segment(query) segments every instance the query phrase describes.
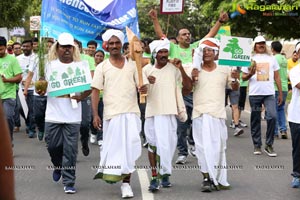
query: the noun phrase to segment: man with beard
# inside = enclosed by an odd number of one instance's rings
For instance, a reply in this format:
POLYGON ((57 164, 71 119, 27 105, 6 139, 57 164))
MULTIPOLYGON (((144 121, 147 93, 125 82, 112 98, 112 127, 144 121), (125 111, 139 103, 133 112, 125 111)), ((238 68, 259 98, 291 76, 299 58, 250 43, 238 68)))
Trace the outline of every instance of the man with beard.
POLYGON ((159 182, 158 178, 161 178, 161 187, 170 187, 171 185, 169 178, 172 172, 172 159, 175 152, 177 141, 177 133, 176 135, 177 126, 176 115, 182 122, 186 121, 187 117, 180 86, 181 84, 190 91, 193 88, 189 78, 185 74, 180 60, 176 59, 174 63, 176 66, 170 63, 169 62, 168 57, 170 45, 170 41, 166 39, 164 40, 155 40, 149 44, 152 53, 152 57, 156 60, 150 64, 146 65, 143 69, 150 83, 148 87, 148 91, 145 120, 145 133, 148 144, 148 155, 152 173, 152 177, 149 188, 150 191, 154 192, 159 189, 159 182))
MULTIPOLYGON (((18 59, 20 65, 23 72, 22 77, 23 75, 23 78, 21 84, 21 88, 24 92, 26 80, 28 76, 29 70, 32 66, 36 65, 38 60, 37 56, 33 51, 33 45, 32 40, 24 40, 22 43, 23 54, 22 54, 16 58, 18 59)), ((31 138, 35 138, 36 128, 34 117, 34 112, 33 110, 34 106, 33 101, 34 95, 33 97, 34 89, 34 83, 32 82, 31 81, 27 89, 24 93, 26 97, 26 103, 28 107, 28 113, 26 121, 26 128, 28 131, 28 137, 31 138)))
MULTIPOLYGON (((109 183, 115 183, 119 181, 123 181, 121 188, 122 198, 129 198, 134 196, 130 184, 130 179, 131 175, 135 170, 135 162, 141 154, 141 143, 139 135, 141 128, 140 112, 137 101, 137 88, 139 85, 138 73, 136 65, 131 59, 127 59, 122 55, 121 51, 124 40, 124 35, 120 30, 108 29, 102 36, 104 43, 104 47, 110 54, 110 58, 104 61, 97 66, 92 83, 92 100, 93 124, 95 128, 101 129, 101 120, 98 114, 99 91, 103 89, 103 101, 104 105, 103 122, 103 144, 100 152, 101 156, 98 172, 95 178, 100 178, 109 183)), ((145 85, 138 88, 140 92, 147 93, 147 86, 145 85)), ((143 76, 144 84, 148 83, 147 78, 143 76)))
POLYGON ((251 131, 252 139, 254 146, 254 155, 261 155, 262 153, 261 148, 262 144, 261 137, 261 115, 262 105, 264 105, 266 112, 267 127, 265 147, 264 151, 271 157, 276 157, 277 155, 273 149, 274 135, 277 117, 276 108, 276 102, 279 106, 282 102, 282 90, 280 77, 279 72, 280 68, 276 59, 267 53, 266 42, 265 38, 262 36, 257 36, 254 40, 254 49, 255 55, 251 58, 257 63, 248 68, 242 68, 243 73, 242 77, 244 81, 249 79, 249 100, 251 108, 251 131), (274 79, 278 89, 278 102, 275 101, 275 96, 274 79))

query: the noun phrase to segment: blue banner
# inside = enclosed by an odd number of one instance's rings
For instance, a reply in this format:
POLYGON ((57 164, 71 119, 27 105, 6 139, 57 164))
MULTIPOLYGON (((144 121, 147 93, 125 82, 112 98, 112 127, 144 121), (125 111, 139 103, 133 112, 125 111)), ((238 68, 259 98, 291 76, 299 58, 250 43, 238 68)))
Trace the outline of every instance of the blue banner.
POLYGON ((48 37, 57 38, 60 33, 65 32, 71 33, 75 38, 83 43, 83 47, 86 47, 89 40, 96 40, 99 44, 101 49, 102 40, 101 35, 108 28, 114 28, 119 29, 126 33, 125 27, 128 26, 135 34, 139 36, 139 32, 138 19, 136 5, 136 0, 43 0, 42 3, 41 26, 41 37, 48 37))

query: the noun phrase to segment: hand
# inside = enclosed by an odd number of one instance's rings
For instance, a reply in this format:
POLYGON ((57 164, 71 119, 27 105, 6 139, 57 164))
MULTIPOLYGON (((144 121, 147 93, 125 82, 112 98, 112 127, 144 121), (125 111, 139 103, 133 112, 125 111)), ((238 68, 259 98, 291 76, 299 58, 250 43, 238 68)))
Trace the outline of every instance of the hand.
POLYGON ((28 92, 25 88, 23 93, 26 98, 28 93, 28 92))
POLYGON ((251 65, 249 69, 249 73, 251 76, 255 74, 256 72, 256 62, 255 61, 251 61, 251 65))
POLYGON ((238 79, 239 78, 239 74, 237 70, 235 69, 231 71, 231 78, 238 79))
POLYGON ((154 84, 156 79, 155 77, 150 75, 149 77, 148 75, 148 80, 150 84, 154 84))
POLYGON ((199 71, 198 69, 194 68, 192 71, 192 80, 193 82, 198 81, 199 71))
POLYGON ((4 75, 1 75, 2 81, 3 83, 7 82, 7 80, 4 75))
POLYGON ((157 11, 155 9, 151 9, 148 14, 152 20, 157 20, 157 11))
POLYGON ((36 93, 40 95, 40 96, 44 96, 46 92, 41 90, 36 90, 36 93))
POLYGON ((138 88, 138 91, 142 94, 147 94, 147 92, 148 88, 146 84, 144 85, 142 85, 142 86, 138 88))
POLYGON ((74 99, 77 101, 77 103, 81 101, 82 99, 81 95, 77 96, 76 95, 69 98, 74 99))
POLYGON ((179 69, 182 68, 182 61, 179 59, 175 58, 171 60, 168 61, 171 63, 176 67, 179 69))
POLYGON ((219 21, 221 23, 227 22, 229 18, 228 14, 226 13, 228 12, 224 12, 222 11, 219 16, 218 22, 219 21))
POLYGON ((95 116, 93 116, 93 124, 94 128, 98 130, 102 129, 101 122, 101 120, 99 116, 97 115, 95 116))
POLYGON ((278 98, 278 103, 277 101, 278 105, 278 106, 282 104, 283 102, 283 100, 282 93, 279 93, 278 98))

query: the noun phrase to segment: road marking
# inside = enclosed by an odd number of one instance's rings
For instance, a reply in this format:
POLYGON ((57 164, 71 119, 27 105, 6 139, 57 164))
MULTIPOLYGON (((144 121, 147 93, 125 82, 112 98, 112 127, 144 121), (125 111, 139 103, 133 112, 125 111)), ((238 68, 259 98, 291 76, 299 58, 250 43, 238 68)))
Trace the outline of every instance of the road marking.
POLYGON ((153 193, 149 192, 148 190, 148 186, 150 181, 149 181, 147 173, 145 169, 138 169, 137 172, 139 179, 141 189, 142 199, 145 200, 154 200, 154 196, 153 193))

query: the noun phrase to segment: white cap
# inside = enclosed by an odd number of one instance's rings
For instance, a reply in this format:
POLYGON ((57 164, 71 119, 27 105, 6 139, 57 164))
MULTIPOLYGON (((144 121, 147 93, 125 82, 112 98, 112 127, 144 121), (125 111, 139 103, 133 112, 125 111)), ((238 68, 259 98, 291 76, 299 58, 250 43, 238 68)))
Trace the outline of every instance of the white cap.
POLYGON ((296 54, 297 52, 298 54, 298 52, 300 49, 300 42, 298 42, 295 47, 296 54))
POLYGON ((265 38, 262 36, 257 36, 256 38, 255 36, 254 43, 255 44, 261 42, 266 42, 265 38))
POLYGON ((215 50, 219 50, 220 44, 219 40, 215 38, 204 38, 200 40, 198 47, 202 48, 203 49, 207 47, 215 50))
POLYGON ((60 45, 70 45, 75 46, 74 43, 74 37, 69 33, 63 32, 65 33, 61 33, 58 37, 58 40, 57 40, 60 45))

